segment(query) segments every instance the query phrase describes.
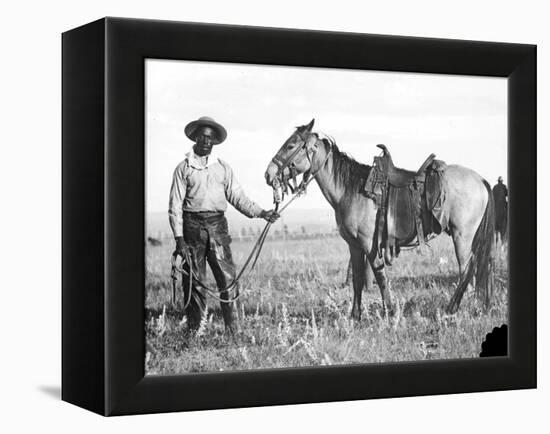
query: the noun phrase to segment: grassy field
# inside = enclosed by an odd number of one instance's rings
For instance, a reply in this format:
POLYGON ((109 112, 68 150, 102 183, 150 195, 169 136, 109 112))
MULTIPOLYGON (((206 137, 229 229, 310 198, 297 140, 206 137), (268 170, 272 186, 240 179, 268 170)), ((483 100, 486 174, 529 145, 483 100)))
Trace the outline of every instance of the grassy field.
MULTIPOLYGON (((466 293, 458 313, 450 317, 444 313, 445 307, 456 287, 458 270, 451 240, 444 234, 431 242, 430 247, 403 252, 393 266, 388 268, 393 297, 397 304, 397 314, 392 318, 383 318, 379 291, 377 286, 363 296, 364 313, 361 322, 354 322, 350 317, 352 289, 344 284, 348 258, 347 244, 339 237, 302 241, 273 241, 266 244, 255 270, 243 282, 242 289, 245 293, 240 308, 241 330, 234 339, 225 332, 219 304, 210 299, 208 312, 196 333, 189 333, 182 311, 171 306, 170 256, 173 245, 147 246, 146 307, 146 373, 163 375, 195 372, 363 363, 370 363, 477 357, 486 334, 495 327, 508 322, 506 251, 499 250, 496 269, 496 286, 490 310, 486 312, 471 291, 466 293)), ((232 243, 234 258, 239 269, 251 249, 251 243, 232 243)))

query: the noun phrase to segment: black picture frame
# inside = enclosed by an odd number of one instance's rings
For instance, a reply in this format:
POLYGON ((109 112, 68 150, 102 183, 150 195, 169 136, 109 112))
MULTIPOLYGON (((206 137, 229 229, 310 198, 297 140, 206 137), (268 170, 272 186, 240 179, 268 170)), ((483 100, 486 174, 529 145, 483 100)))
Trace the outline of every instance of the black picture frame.
POLYGON ((62 399, 103 415, 115 415, 422 395, 504 390, 536 387, 536 46, 532 45, 404 37, 111 18, 105 18, 62 34, 63 193, 62 399), (144 247, 144 62, 146 58, 207 61, 504 77, 508 78, 508 171, 510 207, 509 214, 509 356, 478 359, 448 360, 193 374, 173 376, 144 376, 144 286, 145 276, 144 247))

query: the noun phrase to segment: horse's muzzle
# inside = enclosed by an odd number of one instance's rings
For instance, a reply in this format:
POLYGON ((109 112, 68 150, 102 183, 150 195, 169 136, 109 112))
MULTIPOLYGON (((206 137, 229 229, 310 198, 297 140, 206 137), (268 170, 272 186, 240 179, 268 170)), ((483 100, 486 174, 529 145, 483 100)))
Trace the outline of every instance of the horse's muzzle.
POLYGON ((272 186, 274 181, 277 176, 278 172, 278 167, 272 162, 270 162, 265 172, 264 177, 266 181, 266 183, 270 186, 272 186))

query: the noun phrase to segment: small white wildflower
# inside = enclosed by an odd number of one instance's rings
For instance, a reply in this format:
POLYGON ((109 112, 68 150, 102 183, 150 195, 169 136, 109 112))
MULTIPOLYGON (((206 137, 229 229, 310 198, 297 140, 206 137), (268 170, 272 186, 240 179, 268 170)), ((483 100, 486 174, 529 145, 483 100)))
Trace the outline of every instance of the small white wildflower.
POLYGON ((315 351, 315 350, 310 343, 306 341, 302 341, 304 347, 309 357, 315 362, 319 361, 315 351))
POLYGON ((198 330, 197 329, 196 336, 198 337, 203 336, 205 332, 208 324, 208 314, 207 309, 205 309, 202 315, 198 330))
POLYGON ((240 348, 239 349, 241 354, 245 362, 250 365, 250 360, 248 355, 247 348, 246 347, 242 347, 240 348))
POLYGON ((317 339, 319 334, 318 331, 315 316, 314 311, 315 310, 311 309, 311 323, 312 331, 314 339, 315 340, 317 339))
POLYGON ((322 365, 329 366, 333 364, 333 363, 330 357, 326 352, 322 361, 322 365))
POLYGON ((166 332, 166 307, 167 306, 163 305, 163 311, 162 313, 157 320, 156 325, 156 330, 160 337, 161 336, 166 332))

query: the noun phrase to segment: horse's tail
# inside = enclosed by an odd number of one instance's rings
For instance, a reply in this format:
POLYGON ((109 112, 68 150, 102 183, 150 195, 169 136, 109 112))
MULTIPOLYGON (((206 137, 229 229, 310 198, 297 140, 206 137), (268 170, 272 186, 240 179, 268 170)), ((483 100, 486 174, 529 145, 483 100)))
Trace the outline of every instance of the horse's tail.
POLYGON ((461 281, 451 300, 447 309, 447 313, 455 313, 458 309, 464 293, 475 274, 476 281, 475 283, 477 296, 484 301, 486 309, 489 305, 493 287, 493 255, 495 224, 495 207, 491 187, 484 179, 483 181, 488 193, 488 200, 483 217, 477 229, 473 239, 471 251, 472 253, 461 281))

